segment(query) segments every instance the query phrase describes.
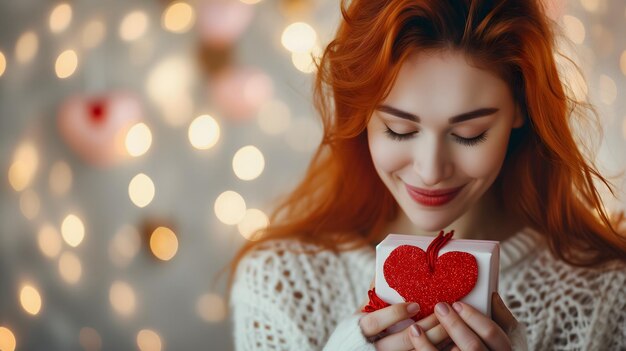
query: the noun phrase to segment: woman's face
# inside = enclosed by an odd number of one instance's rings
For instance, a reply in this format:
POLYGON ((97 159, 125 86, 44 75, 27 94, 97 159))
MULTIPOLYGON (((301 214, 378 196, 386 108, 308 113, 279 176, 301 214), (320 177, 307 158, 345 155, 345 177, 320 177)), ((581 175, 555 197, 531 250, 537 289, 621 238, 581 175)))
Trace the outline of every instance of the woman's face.
POLYGON ((376 171, 412 223, 422 231, 438 231, 445 228, 469 210, 488 190, 498 175, 502 166, 512 128, 521 127, 524 121, 514 101, 508 85, 494 73, 471 66, 461 53, 450 51, 414 55, 404 63, 390 93, 373 114, 367 126, 369 148, 376 171), (428 191, 442 191, 447 194, 433 194, 428 191))

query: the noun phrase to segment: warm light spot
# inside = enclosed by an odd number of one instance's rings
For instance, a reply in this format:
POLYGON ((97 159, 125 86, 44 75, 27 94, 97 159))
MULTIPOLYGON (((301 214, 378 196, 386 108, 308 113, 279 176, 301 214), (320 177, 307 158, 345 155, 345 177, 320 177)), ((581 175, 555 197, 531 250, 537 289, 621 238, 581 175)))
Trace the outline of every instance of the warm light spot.
POLYGON ((120 36, 123 40, 128 41, 132 41, 137 39, 144 35, 147 30, 148 26, 148 17, 145 12, 141 11, 134 11, 125 16, 120 26, 119 31, 120 36))
POLYGON ((195 15, 193 8, 188 4, 184 2, 174 2, 166 9, 163 15, 162 22, 163 27, 168 30, 172 32, 179 33, 183 33, 188 31, 194 23, 195 15))
POLYGON ((233 191, 226 191, 219 195, 215 202, 214 209, 216 215, 219 220, 225 224, 230 225, 234 225, 240 222, 244 217, 246 213, 246 206, 245 201, 241 195, 233 191))
POLYGON ((165 59, 160 62, 149 72, 145 88, 149 97, 157 106, 162 112, 165 120, 172 126, 179 126, 184 124, 192 117, 193 109, 193 101, 190 96, 192 95, 192 82, 196 74, 193 69, 194 63, 188 57, 180 56, 173 56, 165 59))
POLYGON ((160 336, 155 332, 151 330, 147 329, 142 329, 137 335, 136 341, 140 351, 161 351, 162 347, 162 342, 160 336))
POLYGON ((599 92, 600 100, 605 104, 609 105, 613 104, 616 99, 617 95, 617 86, 614 80, 609 77, 610 76, 605 75, 601 75, 599 83, 599 92))
POLYGON ((129 185, 129 196, 132 202, 138 207, 142 208, 148 205, 153 199, 155 195, 155 187, 153 182, 146 174, 140 173, 134 177, 131 181, 129 185))
POLYGON ((73 247, 77 247, 81 243, 84 238, 85 230, 82 220, 75 215, 74 214, 70 214, 63 220, 61 228, 61 232, 63 238, 67 244, 73 247))
POLYGON ((623 74, 626 75, 626 50, 621 54, 620 61, 620 67, 623 74))
POLYGON ((580 0, 581 4, 582 4, 583 8, 589 12, 598 12, 600 5, 600 0, 580 0))
POLYGON ((72 182, 72 172, 69 166, 66 162, 62 161, 56 161, 51 168, 49 178, 49 185, 51 193, 55 195, 63 195, 67 193, 71 186, 72 182))
POLYGON ((59 262, 59 272, 61 276, 67 283, 74 284, 78 282, 82 274, 82 267, 81 263, 79 259, 74 253, 70 252, 66 252, 61 255, 59 262))
POLYGON ((175 233, 171 229, 164 227, 158 227, 152 232, 150 239, 150 247, 153 254, 159 259, 165 261, 172 259, 175 255, 178 249, 178 241, 175 233))
POLYGON ((27 219, 32 220, 39 214, 40 206, 40 201, 39 197, 35 191, 28 189, 21 194, 20 199, 20 208, 22 213, 27 219))
POLYGON ((220 129, 219 125, 215 119, 209 115, 201 115, 192 121, 188 130, 188 137, 191 144, 194 147, 202 150, 211 148, 218 142, 220 135, 220 129))
POLYGON ((80 329, 79 338, 79 342, 81 346, 86 351, 100 351, 102 348, 102 340, 99 334, 95 329, 88 327, 84 327, 80 329))
POLYGON ((76 71, 78 64, 78 58, 76 53, 72 50, 66 50, 57 57, 55 68, 56 74, 59 78, 63 79, 68 77, 72 75, 76 71))
POLYGON ((55 7, 51 13, 49 23, 50 28, 53 33, 57 33, 61 32, 66 29, 69 25, 71 21, 72 17, 72 9, 68 3, 64 3, 55 7))
POLYGON ((311 118, 294 118, 290 126, 290 131, 285 134, 286 140, 287 142, 294 150, 307 153, 313 151, 320 143, 322 136, 321 126, 316 121, 311 118))
POLYGON ((12 331, 6 327, 4 327, 0 326, 0 350, 5 351, 15 351, 16 346, 17 346, 15 337, 12 331))
POLYGON ((270 135, 277 135, 286 131, 289 127, 291 117, 289 107, 284 102, 277 100, 270 100, 261 106, 258 116, 258 123, 261 129, 266 133, 270 135))
POLYGON ((15 54, 16 60, 20 63, 28 63, 33 59, 37 52, 39 43, 37 35, 32 31, 28 31, 20 36, 16 44, 15 54))
POLYGON ((96 19, 89 22, 85 27, 82 34, 82 41, 84 46, 88 48, 93 48, 97 46, 101 43, 105 36, 106 32, 106 27, 103 21, 98 19, 96 19))
POLYGON ((3 75, 6 69, 6 60, 5 56, 1 51, 0 54, 0 77, 3 75))
POLYGON ((232 165, 234 171, 237 177, 243 180, 251 180, 255 179, 263 172, 265 164, 264 157, 260 150, 254 146, 249 145, 244 147, 243 147, 236 152, 233 158, 232 165))
POLYGON ((315 72, 317 68, 314 60, 319 60, 322 54, 321 48, 316 44, 311 51, 303 52, 292 52, 292 62, 296 68, 300 71, 304 73, 311 73, 315 72))
POLYGON ((317 37, 315 30, 308 24, 303 22, 295 22, 286 27, 282 34, 281 42, 284 47, 291 52, 310 52, 314 47, 317 37))
POLYGON ((248 4, 256 4, 260 2, 262 0, 239 0, 243 3, 248 4))
POLYGON ((130 285, 124 282, 120 281, 116 281, 111 285, 109 296, 110 302, 114 310, 118 313, 125 316, 129 316, 135 311, 136 303, 135 293, 130 285))
POLYGON ((259 238, 255 235, 255 231, 265 229, 269 224, 269 220, 266 214, 260 210, 256 209, 248 209, 245 214, 243 220, 237 225, 240 234, 245 238, 252 241, 256 240, 259 238))
POLYGON ((49 258, 53 258, 57 256, 61 250, 62 244, 60 236, 58 232, 52 225, 48 224, 43 224, 38 233, 38 245, 43 254, 49 258))
POLYGON ((566 34, 574 43, 578 44, 582 44, 585 38, 585 28, 582 22, 577 18, 573 16, 569 15, 564 15, 563 18, 564 29, 566 34))
POLYGON ((13 163, 9 170, 9 181, 12 187, 17 191, 22 191, 30 184, 34 177, 39 163, 39 157, 36 148, 32 142, 26 141, 21 144, 17 149, 14 155, 13 163))
POLYGON ((223 298, 218 295, 214 294, 205 294, 198 299, 197 304, 197 312, 200 317, 206 321, 211 322, 219 322, 225 319, 227 314, 227 310, 225 302, 223 298))
POLYGON ((152 143, 152 135, 150 130, 148 126, 144 123, 139 123, 131 127, 127 133, 125 143, 127 151, 131 156, 137 157, 142 155, 146 153, 150 147, 152 143))
POLYGON ((21 288, 20 295, 20 300, 21 304, 25 311, 32 315, 36 315, 40 312, 42 305, 42 300, 40 294, 37 289, 30 285, 25 285, 21 288))
POLYGON ((126 225, 119 229, 111 241, 109 248, 109 254, 111 261, 119 267, 123 267, 129 264, 136 255, 140 248, 141 242, 140 236, 137 230, 133 226, 126 225))

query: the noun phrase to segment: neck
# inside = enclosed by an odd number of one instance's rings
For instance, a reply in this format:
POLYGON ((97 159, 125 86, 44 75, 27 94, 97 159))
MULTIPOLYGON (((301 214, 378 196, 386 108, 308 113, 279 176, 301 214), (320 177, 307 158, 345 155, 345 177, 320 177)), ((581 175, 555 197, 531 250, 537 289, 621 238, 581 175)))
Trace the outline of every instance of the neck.
MULTIPOLYGON (((522 229, 524 226, 522 222, 514 216, 505 212, 502 205, 498 204, 494 195, 490 189, 481 199, 476 205, 452 223, 447 227, 441 229, 447 232, 451 230, 455 231, 454 238, 459 239, 493 240, 500 241, 504 241, 522 229)), ((396 233, 411 234, 425 236, 434 236, 439 233, 427 232, 420 229, 414 224, 410 220, 401 209, 398 217, 388 225, 383 234, 396 233)))

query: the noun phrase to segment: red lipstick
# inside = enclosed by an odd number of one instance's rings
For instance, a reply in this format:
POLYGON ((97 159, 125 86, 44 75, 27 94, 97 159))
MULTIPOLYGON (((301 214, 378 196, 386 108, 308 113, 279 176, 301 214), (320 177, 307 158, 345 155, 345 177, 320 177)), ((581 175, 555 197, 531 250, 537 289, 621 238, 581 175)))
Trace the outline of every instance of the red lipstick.
POLYGON ((449 202, 455 198, 465 185, 456 188, 442 189, 424 189, 411 186, 405 183, 406 188, 409 195, 413 200, 425 206, 441 206, 449 202))

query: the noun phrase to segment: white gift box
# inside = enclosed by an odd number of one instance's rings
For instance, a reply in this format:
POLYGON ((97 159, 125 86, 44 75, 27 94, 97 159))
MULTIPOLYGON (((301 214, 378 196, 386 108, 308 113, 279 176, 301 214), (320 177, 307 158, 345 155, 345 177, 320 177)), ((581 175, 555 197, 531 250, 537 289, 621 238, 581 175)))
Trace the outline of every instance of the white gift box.
MULTIPOLYGON (((486 315, 491 317, 491 294, 498 289, 499 267, 499 242, 495 241, 459 239, 451 239, 438 251, 437 258, 449 252, 456 251, 472 254, 476 260, 478 273, 475 285, 471 291, 459 300, 472 306, 486 315)), ((384 301, 390 304, 405 302, 404 298, 395 290, 390 287, 384 275, 384 264, 393 250, 400 246, 405 245, 415 246, 426 252, 429 245, 436 237, 394 234, 390 234, 376 246, 376 264, 375 287, 376 294, 384 301)))

